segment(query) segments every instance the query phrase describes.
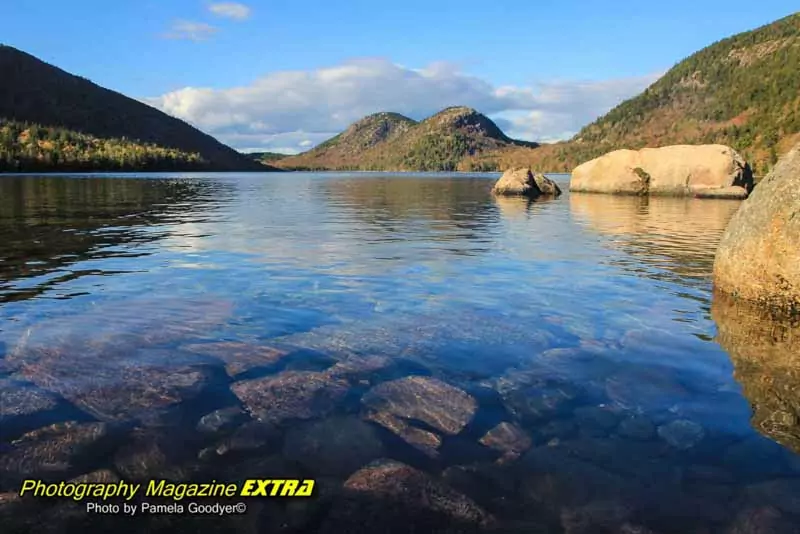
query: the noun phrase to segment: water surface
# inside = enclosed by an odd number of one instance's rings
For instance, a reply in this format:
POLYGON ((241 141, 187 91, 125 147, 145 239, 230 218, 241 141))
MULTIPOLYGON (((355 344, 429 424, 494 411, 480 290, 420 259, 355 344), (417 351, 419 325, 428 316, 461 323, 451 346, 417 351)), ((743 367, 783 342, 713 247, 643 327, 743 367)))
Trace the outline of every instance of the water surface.
MULTIPOLYGON (((798 324, 773 319, 712 294, 710 276, 716 245, 738 201, 569 195, 535 202, 491 197, 494 175, 286 173, 50 176, 0 177, 0 381, 2 440, 0 492, 15 492, 23 475, 61 481, 84 475, 100 479, 238 480, 249 477, 315 477, 320 494, 301 508, 276 499, 243 517, 216 518, 221 529, 246 530, 245 525, 291 532, 372 532, 392 525, 385 488, 372 487, 375 459, 398 460, 446 488, 443 509, 427 510, 421 499, 389 493, 430 525, 444 517, 475 521, 464 509, 481 510, 483 526, 523 532, 789 532, 800 519, 800 468, 798 324), (353 481, 366 479, 370 502, 352 501, 353 481)), ((22 530, 37 531, 41 522, 94 527, 100 519, 52 502, 33 504, 8 497, 12 504, 0 508, 22 530)), ((192 528, 192 519, 167 518, 170 527, 192 528)), ((124 528, 155 528, 142 517, 124 528)), ((565 190, 568 176, 555 176, 565 190)))

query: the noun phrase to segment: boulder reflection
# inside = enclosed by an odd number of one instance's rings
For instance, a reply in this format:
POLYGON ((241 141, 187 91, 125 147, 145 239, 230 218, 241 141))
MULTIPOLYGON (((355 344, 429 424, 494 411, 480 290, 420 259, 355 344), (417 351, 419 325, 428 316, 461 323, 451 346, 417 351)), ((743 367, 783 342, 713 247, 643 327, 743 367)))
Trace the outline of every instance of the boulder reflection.
POLYGON ((569 193, 570 212, 579 222, 609 239, 611 245, 635 257, 633 262, 618 258, 613 260, 614 264, 655 279, 665 279, 685 282, 685 278, 706 278, 711 271, 717 243, 728 222, 740 205, 740 201, 691 199, 662 197, 643 197, 569 193), (642 273, 641 262, 656 270, 642 273))
POLYGON ((722 293, 716 292, 713 299, 711 311, 718 328, 717 342, 728 352, 735 368, 734 377, 740 384, 753 409, 751 424, 758 431, 800 454, 800 317, 786 318, 775 316, 764 310, 734 299, 722 293))

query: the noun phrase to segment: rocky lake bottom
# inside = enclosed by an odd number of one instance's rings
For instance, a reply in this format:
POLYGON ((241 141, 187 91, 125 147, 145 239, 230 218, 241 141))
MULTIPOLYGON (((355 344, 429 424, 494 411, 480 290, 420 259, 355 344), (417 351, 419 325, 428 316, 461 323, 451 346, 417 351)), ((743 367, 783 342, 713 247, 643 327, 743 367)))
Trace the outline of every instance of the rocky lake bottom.
MULTIPOLYGON (((711 291, 714 248, 739 201, 624 197, 569 193, 544 201, 492 198, 493 174, 285 173, 34 176, 0 177, 0 518, 4 532, 478 532, 666 534, 670 533, 800 533, 800 321, 771 316, 711 291), (317 480, 310 498, 246 498, 247 513, 217 516, 155 514, 132 517, 87 513, 85 503, 18 496, 23 480, 103 482, 240 482, 254 478, 317 480)), ((565 191, 568 176, 554 176, 565 191)))

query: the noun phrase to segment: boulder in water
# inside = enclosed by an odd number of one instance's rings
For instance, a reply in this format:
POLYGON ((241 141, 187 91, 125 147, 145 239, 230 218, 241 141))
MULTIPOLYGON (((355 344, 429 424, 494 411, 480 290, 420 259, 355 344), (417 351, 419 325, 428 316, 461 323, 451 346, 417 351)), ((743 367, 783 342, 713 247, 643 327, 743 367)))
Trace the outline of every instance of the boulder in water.
POLYGON ((573 170, 569 191, 578 192, 645 195, 698 196, 708 197, 719 196, 727 198, 745 198, 753 186, 752 170, 742 157, 732 148, 722 145, 677 145, 658 148, 644 148, 640 150, 616 150, 582 164, 573 170))

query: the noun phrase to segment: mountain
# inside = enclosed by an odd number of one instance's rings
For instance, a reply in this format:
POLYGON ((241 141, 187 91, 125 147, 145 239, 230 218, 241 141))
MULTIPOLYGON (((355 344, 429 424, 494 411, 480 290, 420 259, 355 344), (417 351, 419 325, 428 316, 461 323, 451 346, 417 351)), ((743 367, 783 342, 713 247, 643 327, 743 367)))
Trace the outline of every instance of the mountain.
POLYGON ((464 169, 464 160, 486 153, 495 153, 513 147, 533 147, 538 145, 509 138, 487 117, 468 107, 450 107, 420 122, 396 113, 379 113, 368 116, 351 125, 343 132, 307 152, 277 161, 276 165, 288 169, 391 170, 419 170, 423 171, 464 169))
POLYGON ((536 151, 505 156, 507 164, 516 159, 546 170, 569 170, 582 162, 614 149, 652 147, 674 144, 717 143, 733 146, 749 161, 758 174, 765 174, 783 153, 787 152, 800 137, 800 13, 796 13, 765 26, 716 42, 680 62, 641 94, 624 102, 599 119, 586 126, 569 142, 544 146, 536 151))
POLYGON ((0 170, 178 170, 199 169, 222 170, 265 170, 264 166, 255 162, 182 121, 145 104, 66 72, 12 47, 0 44, 0 170))

